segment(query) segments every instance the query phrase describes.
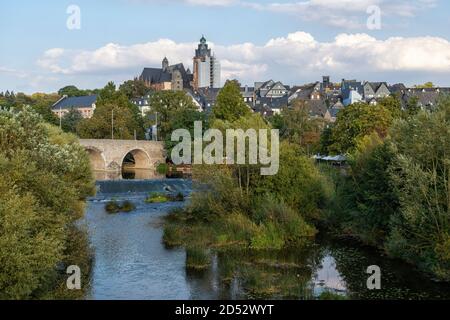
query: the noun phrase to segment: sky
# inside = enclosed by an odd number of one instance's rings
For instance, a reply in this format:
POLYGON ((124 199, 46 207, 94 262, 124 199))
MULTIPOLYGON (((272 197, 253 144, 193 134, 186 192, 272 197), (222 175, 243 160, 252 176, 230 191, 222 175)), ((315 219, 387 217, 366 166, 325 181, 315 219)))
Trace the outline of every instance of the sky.
POLYGON ((386 81, 392 84, 402 82, 409 86, 431 81, 440 86, 450 86, 450 1, 440 0, 231 0, 80 0, 64 1, 2 0, 0 16, 0 91, 12 90, 16 92, 54 92, 67 85, 75 85, 82 89, 101 88, 110 80, 118 84, 139 75, 144 67, 159 67, 165 55, 171 64, 182 62, 192 70, 192 59, 200 37, 204 35, 222 66, 222 83, 227 79, 238 79, 242 84, 253 85, 255 81, 278 80, 291 86, 318 81, 324 75, 330 75, 332 81, 337 82, 344 78, 372 81, 386 81))

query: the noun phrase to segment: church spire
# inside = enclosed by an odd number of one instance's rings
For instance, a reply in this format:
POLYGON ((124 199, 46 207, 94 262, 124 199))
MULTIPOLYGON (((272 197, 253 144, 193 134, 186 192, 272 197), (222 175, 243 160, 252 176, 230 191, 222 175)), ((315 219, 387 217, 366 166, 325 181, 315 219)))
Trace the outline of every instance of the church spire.
POLYGON ((167 70, 169 66, 169 62, 167 58, 168 57, 164 57, 163 61, 162 62, 162 67, 163 71, 167 70))

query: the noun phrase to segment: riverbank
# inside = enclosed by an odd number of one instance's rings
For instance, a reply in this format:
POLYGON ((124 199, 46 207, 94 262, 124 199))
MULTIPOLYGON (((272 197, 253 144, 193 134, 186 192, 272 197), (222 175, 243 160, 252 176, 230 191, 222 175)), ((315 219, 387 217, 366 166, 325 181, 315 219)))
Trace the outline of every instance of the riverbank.
POLYGON ((356 244, 322 238, 320 233, 306 245, 290 247, 278 250, 254 250, 240 246, 212 247, 199 255, 194 251, 194 259, 203 259, 205 253, 208 260, 207 267, 200 269, 186 267, 190 255, 184 246, 167 246, 162 242, 165 221, 172 211, 181 209, 189 204, 192 187, 189 180, 127 181, 126 180, 97 183, 99 191, 96 196, 89 199, 83 224, 87 230, 95 256, 88 299, 248 299, 252 298, 269 299, 323 299, 327 298, 364 299, 440 299, 449 298, 450 288, 432 282, 410 267, 398 261, 388 259, 376 251, 356 244), (186 194, 188 200, 182 203, 144 203, 148 192, 164 192, 168 187, 186 194), (373 292, 364 287, 368 276, 362 266, 378 264, 383 271, 383 291, 373 292), (106 203, 113 198, 122 201, 132 201, 137 209, 130 213, 108 214, 104 208, 106 203))

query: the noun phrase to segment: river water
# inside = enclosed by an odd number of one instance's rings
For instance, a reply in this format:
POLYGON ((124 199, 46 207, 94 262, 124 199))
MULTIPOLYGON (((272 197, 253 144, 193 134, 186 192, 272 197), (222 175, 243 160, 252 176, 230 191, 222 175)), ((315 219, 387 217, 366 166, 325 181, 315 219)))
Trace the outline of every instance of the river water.
POLYGON ((450 299, 450 286, 436 283, 425 277, 410 266, 387 258, 375 251, 352 244, 320 239, 308 247, 294 248, 281 251, 267 251, 263 252, 243 251, 211 252, 212 263, 208 271, 194 272, 185 269, 186 252, 181 248, 166 248, 162 242, 162 219, 169 211, 185 203, 146 204, 144 200, 149 192, 181 192, 189 197, 192 187, 190 180, 119 180, 97 182, 98 194, 89 200, 84 220, 95 255, 89 299, 235 299, 258 298, 293 299, 314 299, 324 292, 331 292, 336 295, 353 299, 450 299), (109 214, 104 210, 105 203, 111 199, 132 201, 136 206, 136 210, 130 213, 109 214), (381 269, 381 290, 368 290, 366 283, 369 276, 365 271, 369 265, 378 265, 381 269))

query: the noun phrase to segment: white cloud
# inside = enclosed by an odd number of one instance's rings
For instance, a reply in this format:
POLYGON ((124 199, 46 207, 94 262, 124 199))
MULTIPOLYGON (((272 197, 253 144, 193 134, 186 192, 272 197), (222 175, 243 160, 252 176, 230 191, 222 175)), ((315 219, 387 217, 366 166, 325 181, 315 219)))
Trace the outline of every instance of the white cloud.
MULTIPOLYGON (((365 74, 392 72, 419 72, 441 74, 450 72, 450 41, 436 37, 414 37, 408 38, 396 37, 380 40, 363 33, 355 34, 340 34, 331 42, 319 42, 310 34, 303 32, 295 32, 283 37, 268 40, 263 46, 247 43, 225 46, 212 44, 213 50, 222 63, 222 79, 235 78, 247 83, 267 78, 278 78, 282 80, 299 81, 323 73, 332 74, 360 73, 365 74)), ((159 67, 163 57, 167 56, 171 63, 183 62, 187 68, 192 66, 192 58, 196 43, 179 43, 166 39, 162 39, 153 42, 124 46, 111 43, 92 51, 84 50, 76 51, 53 49, 46 51, 38 62, 45 70, 54 74, 104 76, 106 82, 109 76, 121 74, 125 77, 131 78, 137 75, 143 67, 159 67)))

